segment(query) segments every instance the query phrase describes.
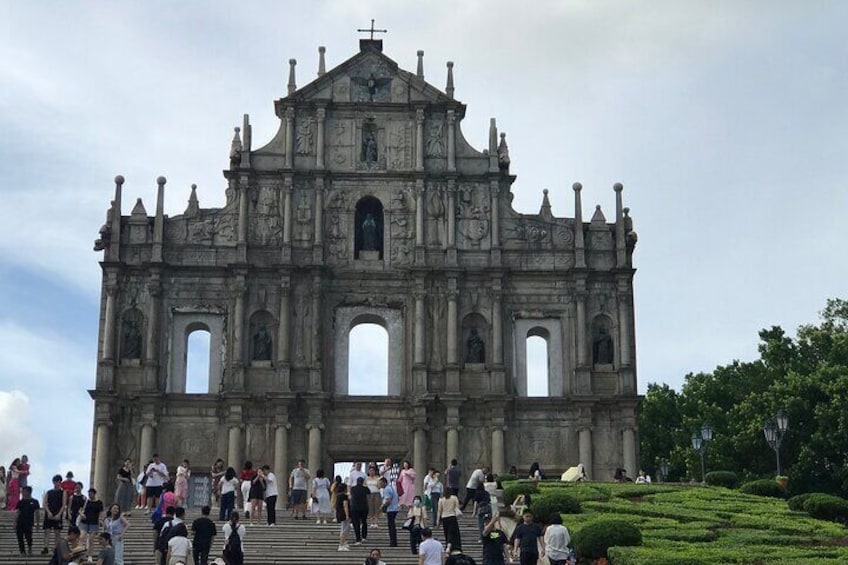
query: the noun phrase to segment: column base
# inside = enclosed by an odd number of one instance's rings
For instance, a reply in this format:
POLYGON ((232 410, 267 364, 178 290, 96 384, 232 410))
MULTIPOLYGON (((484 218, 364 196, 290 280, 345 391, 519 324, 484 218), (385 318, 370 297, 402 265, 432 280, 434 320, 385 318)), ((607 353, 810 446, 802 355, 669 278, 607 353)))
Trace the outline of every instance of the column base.
POLYGON ((309 369, 309 388, 310 392, 322 392, 321 372, 322 373, 320 366, 309 369))
POLYGON ((415 264, 421 266, 425 265, 426 259, 426 254, 424 246, 417 246, 415 250, 415 264))

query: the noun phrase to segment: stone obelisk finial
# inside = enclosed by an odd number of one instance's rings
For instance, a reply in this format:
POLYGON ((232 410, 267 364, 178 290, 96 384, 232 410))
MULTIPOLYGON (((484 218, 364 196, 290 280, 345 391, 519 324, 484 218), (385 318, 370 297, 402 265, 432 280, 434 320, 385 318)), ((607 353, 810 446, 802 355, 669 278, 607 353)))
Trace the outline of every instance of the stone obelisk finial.
POLYGON ((453 70, 454 64, 451 60, 446 63, 447 69, 447 76, 446 89, 445 91, 448 97, 452 99, 454 98, 454 81, 453 70))
POLYGON ((582 186, 579 182, 573 183, 573 188, 575 195, 575 216, 574 231, 575 253, 575 267, 580 268, 586 268, 585 258, 583 228, 581 192, 582 186))
POLYGON ((295 67, 297 63, 296 59, 293 58, 289 60, 290 67, 288 85, 287 84, 289 96, 294 93, 297 88, 296 84, 295 71, 295 67))
POLYGON ((319 55, 318 76, 320 77, 326 73, 325 57, 326 47, 324 46, 318 46, 319 55))
POLYGON ((156 213, 154 221, 153 240, 153 245, 151 261, 155 263, 162 262, 162 254, 164 223, 164 195, 166 180, 165 176, 159 176, 156 180, 158 187, 157 194, 156 213))
POLYGON ((423 62, 424 50, 418 50, 417 53, 418 62, 417 63, 417 74, 416 72, 418 78, 424 79, 424 69, 423 62))
POLYGON ((623 187, 622 183, 615 183, 613 187, 616 195, 616 224, 615 222, 617 267, 622 268, 626 267, 626 248, 623 203, 622 195, 623 187))

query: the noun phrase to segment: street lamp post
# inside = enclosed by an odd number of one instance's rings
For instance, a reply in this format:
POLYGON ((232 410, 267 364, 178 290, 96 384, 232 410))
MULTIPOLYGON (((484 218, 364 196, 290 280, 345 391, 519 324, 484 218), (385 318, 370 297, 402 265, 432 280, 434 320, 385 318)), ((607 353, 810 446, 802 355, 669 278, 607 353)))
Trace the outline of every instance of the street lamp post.
POLYGON ((713 439, 713 430, 709 423, 704 423, 701 427, 699 431, 694 433, 691 438, 693 449, 700 455, 702 475, 702 483, 704 483, 706 471, 705 464, 705 456, 709 442, 713 439))
POLYGON ((774 420, 767 420, 763 427, 764 435, 769 446, 775 451, 777 467, 777 476, 781 475, 780 448, 782 442, 788 429, 788 414, 781 409, 776 415, 774 420))

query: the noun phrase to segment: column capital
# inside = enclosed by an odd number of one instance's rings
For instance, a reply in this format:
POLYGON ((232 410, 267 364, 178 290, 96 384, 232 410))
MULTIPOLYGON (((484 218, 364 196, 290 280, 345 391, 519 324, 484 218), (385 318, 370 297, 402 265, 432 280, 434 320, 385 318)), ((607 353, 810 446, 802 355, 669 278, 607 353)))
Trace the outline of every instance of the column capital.
POLYGON ((326 109, 323 107, 318 107, 316 111, 316 117, 319 122, 323 122, 325 120, 326 114, 326 109))
POLYGON ((323 423, 308 423, 304 426, 307 431, 311 431, 314 429, 320 430, 324 430, 325 426, 323 423))
POLYGON ((278 430, 283 429, 287 431, 291 429, 292 426, 290 422, 287 422, 283 423, 279 423, 275 426, 275 430, 278 430))
POLYGON ((446 113, 446 117, 447 121, 450 125, 454 125, 456 118, 455 111, 452 109, 448 109, 446 113))
POLYGON ((416 123, 419 125, 423 125, 425 118, 425 113, 423 108, 420 108, 416 109, 416 123))
POLYGON ((285 118, 288 120, 293 120, 295 116, 295 111, 293 107, 289 107, 285 109, 285 118))

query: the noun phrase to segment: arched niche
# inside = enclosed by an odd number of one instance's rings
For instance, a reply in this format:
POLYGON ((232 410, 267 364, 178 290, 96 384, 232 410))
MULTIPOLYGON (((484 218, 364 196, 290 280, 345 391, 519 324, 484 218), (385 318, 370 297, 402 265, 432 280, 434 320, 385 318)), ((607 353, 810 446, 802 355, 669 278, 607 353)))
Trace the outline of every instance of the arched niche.
POLYGON ((608 316, 604 314, 598 314, 592 321, 591 329, 592 349, 591 351, 593 366, 597 368, 610 369, 614 368, 616 356, 616 345, 614 337, 614 321, 608 316))
POLYGON ((248 358, 253 365, 266 365, 270 366, 275 357, 276 345, 274 337, 276 334, 276 321, 271 313, 265 310, 259 310, 252 314, 249 321, 248 358))
POLYGON ((139 309, 133 307, 125 311, 121 317, 119 340, 119 352, 121 360, 140 360, 143 355, 143 345, 144 341, 143 337, 145 333, 144 317, 142 313, 139 309))
POLYGON ((350 331, 358 324, 367 323, 378 324, 388 332, 388 379, 387 396, 401 396, 403 389, 402 382, 404 370, 405 349, 403 319, 402 311, 398 309, 379 307, 358 306, 354 307, 340 307, 335 310, 334 340, 335 346, 334 389, 335 395, 349 395, 349 379, 350 331))
POLYGON ((462 321, 462 339, 461 348, 463 359, 465 364, 483 364, 488 363, 490 356, 490 343, 488 325, 487 320, 480 314, 475 312, 467 315, 462 321))
POLYGON ((224 315, 219 313, 203 312, 176 311, 172 313, 169 347, 169 362, 165 385, 165 393, 185 393, 186 389, 187 349, 189 335, 196 330, 208 331, 210 335, 209 342, 209 381, 207 389, 210 392, 217 392, 223 375, 224 325, 224 315))
POLYGON ((354 217, 354 259, 382 260, 384 248, 384 234, 385 230, 383 206, 380 200, 372 196, 365 196, 357 202, 354 217))
POLYGON ((561 325, 559 319, 551 318, 530 319, 521 318, 514 320, 513 334, 514 338, 513 345, 514 372, 515 378, 515 392, 517 396, 528 397, 527 378, 527 337, 541 337, 547 341, 548 367, 548 396, 553 397, 563 396, 563 342, 561 325))

